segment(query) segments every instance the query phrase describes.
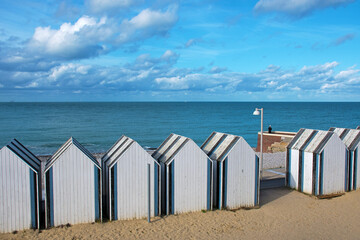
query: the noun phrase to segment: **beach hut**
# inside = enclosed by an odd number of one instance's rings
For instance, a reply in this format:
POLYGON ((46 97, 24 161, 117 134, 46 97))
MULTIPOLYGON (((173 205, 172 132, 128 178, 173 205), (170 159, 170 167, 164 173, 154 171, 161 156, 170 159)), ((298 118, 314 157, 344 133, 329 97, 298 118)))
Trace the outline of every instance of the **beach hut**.
POLYGON ((213 167, 213 207, 221 209, 222 208, 234 209, 242 207, 253 207, 259 204, 259 189, 260 184, 259 171, 259 159, 252 148, 250 146, 242 137, 218 132, 213 132, 202 145, 201 148, 214 162, 213 167))
POLYGON ((211 210, 211 184, 212 174, 211 170, 212 166, 212 162, 204 152, 199 147, 194 141, 186 137, 174 134, 171 134, 156 150, 152 155, 161 165, 161 202, 162 204, 161 209, 163 214, 176 214, 180 213, 204 210, 211 210))
POLYGON ((286 183, 289 187, 305 193, 320 196, 341 194, 345 192, 345 175, 346 163, 345 159, 346 153, 346 148, 342 141, 335 133, 328 131, 323 131, 307 129, 301 129, 287 147, 286 166, 286 183))
POLYGON ((148 194, 150 194, 150 215, 157 216, 160 214, 159 201, 160 166, 153 157, 148 153, 134 140, 126 136, 122 136, 105 154, 102 158, 103 176, 104 213, 110 220, 144 218, 148 215, 148 194), (150 178, 150 193, 148 193, 148 180, 150 178), (148 163, 150 166, 150 176, 148 174, 148 163))
POLYGON ((100 165, 90 152, 83 147, 78 141, 72 137, 62 145, 47 162, 45 168, 45 177, 46 199, 45 198, 46 224, 47 227, 57 226, 67 224, 72 224, 94 222, 101 219, 101 169, 100 165))
POLYGON ((39 228, 39 216, 40 182, 40 168, 41 164, 39 159, 27 149, 17 140, 13 139, 9 144, 3 147, 0 151, 0 232, 9 232, 33 228, 39 228))
POLYGON ((360 130, 340 128, 331 128, 328 130, 336 133, 340 138, 343 142, 347 148, 347 161, 346 165, 347 167, 346 174, 345 179, 346 177, 346 191, 356 190, 360 185, 360 169, 358 166, 358 160, 360 156, 359 150, 360 142, 360 130))

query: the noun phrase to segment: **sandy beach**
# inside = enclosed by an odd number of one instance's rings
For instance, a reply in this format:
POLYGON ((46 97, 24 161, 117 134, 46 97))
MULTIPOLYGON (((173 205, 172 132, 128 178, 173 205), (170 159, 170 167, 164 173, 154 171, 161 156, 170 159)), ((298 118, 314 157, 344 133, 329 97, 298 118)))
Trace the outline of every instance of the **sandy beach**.
POLYGON ((360 191, 349 192, 340 197, 329 199, 319 199, 285 188, 261 190, 261 201, 259 209, 241 209, 234 211, 223 211, 200 212, 154 218, 150 224, 144 219, 124 221, 117 221, 104 223, 82 224, 71 226, 58 227, 42 231, 28 230, 16 233, 0 234, 0 239, 121 239, 238 239, 328 239, 358 239, 360 235, 360 203, 360 191))

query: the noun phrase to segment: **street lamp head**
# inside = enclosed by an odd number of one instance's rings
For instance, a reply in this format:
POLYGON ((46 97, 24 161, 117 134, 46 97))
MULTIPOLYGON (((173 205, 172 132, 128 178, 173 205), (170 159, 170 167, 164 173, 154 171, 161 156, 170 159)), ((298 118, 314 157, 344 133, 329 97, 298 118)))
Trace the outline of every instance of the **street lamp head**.
POLYGON ((253 115, 257 115, 256 116, 260 115, 260 111, 256 108, 254 112, 253 111, 253 115))

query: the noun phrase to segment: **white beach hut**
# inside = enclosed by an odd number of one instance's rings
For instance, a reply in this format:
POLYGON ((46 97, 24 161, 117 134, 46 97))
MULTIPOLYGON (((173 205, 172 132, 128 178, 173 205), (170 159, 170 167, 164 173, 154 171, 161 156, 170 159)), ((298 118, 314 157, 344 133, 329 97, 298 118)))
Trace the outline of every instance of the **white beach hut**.
POLYGON ((358 160, 360 156, 359 148, 360 144, 360 130, 340 128, 331 128, 328 130, 336 133, 341 139, 347 148, 348 152, 347 153, 347 160, 346 164, 347 168, 346 173, 346 191, 356 190, 360 185, 360 170, 358 160))
POLYGON ((14 138, 9 144, 3 147, 0 151, 0 232, 9 232, 33 228, 39 228, 39 216, 40 182, 40 160, 20 143, 14 138))
POLYGON ((259 159, 252 148, 250 146, 242 137, 218 132, 213 132, 202 145, 201 148, 214 162, 213 167, 213 208, 226 208, 233 209, 243 207, 253 207, 259 204, 259 189, 260 184, 259 171, 259 159))
POLYGON ((145 218, 148 214, 148 163, 150 166, 150 216, 158 216, 160 212, 159 203, 160 177, 160 165, 134 140, 126 136, 122 136, 105 154, 102 158, 103 176, 104 214, 111 220, 141 218, 145 218))
POLYGON ((345 159, 346 153, 346 147, 338 136, 332 132, 307 129, 301 129, 287 147, 286 166, 286 183, 289 187, 305 193, 320 196, 341 194, 345 192, 345 175, 346 163, 345 159))
POLYGON ((159 147, 152 155, 161 165, 161 190, 162 188, 161 199, 162 206, 161 209, 163 214, 175 214, 194 211, 207 210, 211 210, 211 184, 212 174, 211 170, 212 166, 212 162, 204 152, 199 147, 194 141, 186 137, 174 134, 171 134, 159 147))
POLYGON ((47 227, 57 226, 65 224, 72 224, 94 222, 101 219, 101 169, 100 165, 90 152, 83 147, 78 141, 71 137, 48 161, 45 168, 45 177, 46 199, 45 198, 46 224, 47 227))

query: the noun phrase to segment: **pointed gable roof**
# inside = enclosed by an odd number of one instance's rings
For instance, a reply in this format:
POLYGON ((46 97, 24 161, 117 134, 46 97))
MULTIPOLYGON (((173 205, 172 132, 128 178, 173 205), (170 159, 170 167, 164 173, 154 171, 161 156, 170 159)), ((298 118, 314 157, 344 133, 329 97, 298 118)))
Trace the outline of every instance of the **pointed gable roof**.
POLYGON ((188 142, 192 140, 189 138, 172 133, 169 136, 155 151, 152 155, 153 158, 157 160, 166 164, 171 162, 171 161, 174 157, 181 149, 188 142))
POLYGON ((335 136, 337 135, 332 132, 326 131, 321 131, 319 130, 313 137, 304 150, 304 151, 314 153, 320 153, 331 137, 335 135, 335 136))
POLYGON ((317 130, 307 129, 300 129, 293 139, 292 140, 288 145, 287 147, 288 149, 303 150, 318 131, 317 130))
POLYGON ((336 128, 330 128, 330 131, 334 131, 335 133, 339 132, 343 132, 342 133, 341 135, 338 134, 343 142, 349 150, 353 151, 357 148, 360 143, 360 129, 354 129, 336 128))
POLYGON ((205 141, 200 148, 209 156, 211 160, 221 161, 226 158, 233 146, 242 138, 239 136, 228 134, 217 132, 213 132, 205 141))
POLYGON ((301 150, 308 152, 316 153, 320 153, 326 144, 329 140, 335 133, 330 131, 326 131, 309 129, 300 129, 293 139, 286 148, 290 149, 301 150))
POLYGON ((52 155, 52 156, 48 161, 46 165, 45 171, 47 171, 56 161, 71 145, 74 145, 76 147, 84 154, 99 168, 100 168, 100 164, 99 163, 93 155, 76 140, 75 138, 71 137, 52 155))
POLYGON ((38 172, 40 171, 41 161, 31 152, 17 140, 15 139, 13 139, 10 143, 5 146, 13 152, 28 165, 35 171, 38 172))
MULTIPOLYGON (((128 149, 136 143, 134 140, 128 137, 123 135, 117 141, 104 155, 102 158, 102 162, 107 166, 110 166, 114 164, 126 151, 128 149)), ((139 147, 141 147, 140 144, 139 147)), ((145 151, 144 148, 143 151, 145 151)))

